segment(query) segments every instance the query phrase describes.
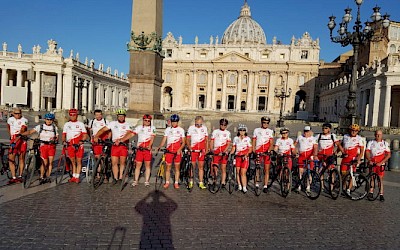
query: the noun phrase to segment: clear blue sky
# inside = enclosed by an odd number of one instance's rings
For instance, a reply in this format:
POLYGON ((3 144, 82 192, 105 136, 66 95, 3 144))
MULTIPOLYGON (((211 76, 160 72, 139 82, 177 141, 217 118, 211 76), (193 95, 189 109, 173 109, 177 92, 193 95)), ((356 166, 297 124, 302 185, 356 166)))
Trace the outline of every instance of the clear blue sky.
MULTIPOLYGON (((129 56, 126 50, 126 43, 129 39, 131 20, 132 0, 2 0, 0 11, 1 24, 0 33, 0 43, 7 42, 11 51, 17 51, 17 46, 20 42, 25 53, 32 53, 33 45, 40 44, 43 53, 47 47, 47 40, 54 39, 64 50, 64 56, 68 56, 71 49, 80 53, 80 58, 83 62, 86 57, 95 59, 96 67, 102 62, 106 68, 110 66, 128 74, 129 66, 129 56)), ((342 48, 339 44, 330 43, 329 32, 327 27, 328 17, 333 14, 340 21, 347 6, 353 9, 353 16, 357 15, 355 0, 248 0, 252 13, 253 18, 263 27, 267 37, 267 42, 271 43, 274 35, 285 44, 289 44, 292 36, 299 37, 307 30, 314 40, 319 36, 321 49, 321 60, 330 61, 336 58, 339 54, 351 49, 351 47, 342 48)), ((184 43, 194 43, 195 36, 199 36, 199 43, 208 43, 210 35, 222 37, 224 31, 238 16, 244 0, 164 0, 164 36, 169 30, 177 37, 181 34, 184 43)), ((381 14, 388 12, 391 16, 391 20, 400 21, 400 0, 364 0, 361 11, 361 17, 363 22, 372 15, 372 8, 377 4, 381 7, 381 14)))

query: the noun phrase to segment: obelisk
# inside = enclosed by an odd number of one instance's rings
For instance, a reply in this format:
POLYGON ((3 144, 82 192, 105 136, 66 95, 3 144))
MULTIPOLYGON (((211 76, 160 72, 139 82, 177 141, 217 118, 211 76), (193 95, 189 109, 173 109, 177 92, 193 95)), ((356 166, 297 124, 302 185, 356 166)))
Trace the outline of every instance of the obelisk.
POLYGON ((129 113, 133 115, 148 114, 160 114, 161 86, 163 82, 162 77, 162 59, 163 61, 161 42, 162 44, 162 26, 163 0, 133 0, 132 20, 131 31, 131 38, 129 43, 127 44, 130 55, 130 67, 128 76, 130 83, 130 94, 129 113))

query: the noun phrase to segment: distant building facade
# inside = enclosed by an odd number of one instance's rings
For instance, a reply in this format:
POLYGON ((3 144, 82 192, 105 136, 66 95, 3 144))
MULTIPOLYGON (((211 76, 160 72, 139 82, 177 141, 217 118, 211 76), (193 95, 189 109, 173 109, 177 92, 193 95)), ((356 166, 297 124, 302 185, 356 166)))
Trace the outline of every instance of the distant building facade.
MULTIPOLYGON (((381 33, 383 39, 377 42, 373 42, 361 48, 360 59, 360 64, 357 76, 357 107, 361 125, 365 126, 400 127, 400 27, 400 23, 392 21, 387 31, 381 33)), ((320 68, 320 75, 317 80, 316 90, 318 103, 318 115, 319 119, 335 122, 339 121, 339 117, 345 114, 346 110, 345 106, 347 100, 349 83, 351 79, 351 67, 353 58, 352 54, 340 62, 328 63, 324 67, 334 67, 340 64, 337 68, 342 72, 335 71, 336 77, 328 78, 324 77, 323 68, 320 68)))
POLYGON ((165 55, 163 63, 163 80, 161 99, 161 111, 166 110, 180 111, 187 110, 208 110, 230 112, 260 112, 274 114, 279 114, 280 108, 280 99, 275 96, 275 87, 280 93, 282 88, 287 91, 292 90, 291 96, 285 100, 284 113, 294 113, 300 110, 313 111, 315 80, 318 74, 320 48, 318 39, 313 40, 307 31, 299 39, 293 37, 289 45, 284 45, 274 37, 271 44, 267 44, 267 40, 263 29, 256 21, 252 19, 249 5, 245 2, 241 9, 239 18, 229 25, 221 38, 211 36, 208 44, 199 44, 196 36, 194 44, 183 44, 183 37, 176 38, 172 33, 168 33, 163 42, 163 48, 165 55))
POLYGON ((35 45, 32 49, 32 54, 24 53, 20 44, 17 52, 9 52, 7 42, 2 43, 2 51, 0 51, 0 105, 17 105, 31 109, 35 111, 44 110, 63 110, 73 108, 78 108, 78 99, 82 100, 82 108, 86 113, 97 109, 109 110, 127 107, 129 95, 129 83, 126 77, 123 73, 119 74, 117 70, 111 71, 110 66, 105 70, 101 63, 96 70, 94 60, 89 60, 86 58, 84 63, 80 62, 78 53, 74 56, 72 50, 68 58, 64 58, 62 48, 57 48, 57 42, 53 40, 49 40, 47 50, 42 52, 40 45, 35 45))

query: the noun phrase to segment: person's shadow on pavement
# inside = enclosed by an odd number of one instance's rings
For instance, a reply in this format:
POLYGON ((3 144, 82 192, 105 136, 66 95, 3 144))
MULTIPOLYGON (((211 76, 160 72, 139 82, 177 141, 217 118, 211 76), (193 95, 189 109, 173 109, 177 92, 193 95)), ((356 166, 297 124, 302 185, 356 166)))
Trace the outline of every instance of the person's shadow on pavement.
POLYGON ((166 196, 163 192, 152 191, 144 198, 137 203, 135 207, 136 211, 143 216, 143 223, 142 227, 140 244, 140 248, 153 248, 174 249, 171 230, 170 216, 177 208, 177 204, 173 200, 166 196))

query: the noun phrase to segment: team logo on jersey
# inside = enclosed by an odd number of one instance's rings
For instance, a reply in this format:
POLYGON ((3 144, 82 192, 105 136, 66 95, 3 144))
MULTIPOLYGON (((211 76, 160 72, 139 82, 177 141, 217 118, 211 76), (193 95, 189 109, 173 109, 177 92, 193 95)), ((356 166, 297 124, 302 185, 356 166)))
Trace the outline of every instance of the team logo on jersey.
POLYGON ((79 125, 76 125, 76 128, 79 128, 79 125))

